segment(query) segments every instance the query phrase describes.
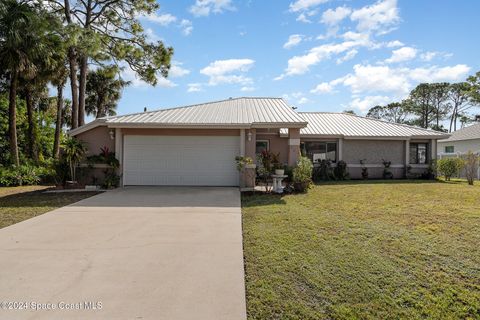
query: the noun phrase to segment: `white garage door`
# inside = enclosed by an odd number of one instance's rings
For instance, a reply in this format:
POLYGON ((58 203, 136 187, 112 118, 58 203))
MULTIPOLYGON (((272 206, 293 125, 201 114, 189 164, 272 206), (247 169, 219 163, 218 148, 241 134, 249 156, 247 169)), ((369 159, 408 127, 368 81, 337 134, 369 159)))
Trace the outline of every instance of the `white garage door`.
POLYGON ((239 178, 235 163, 235 156, 239 155, 239 136, 149 136, 125 135, 124 140, 124 185, 182 185, 205 186, 238 186, 239 178))

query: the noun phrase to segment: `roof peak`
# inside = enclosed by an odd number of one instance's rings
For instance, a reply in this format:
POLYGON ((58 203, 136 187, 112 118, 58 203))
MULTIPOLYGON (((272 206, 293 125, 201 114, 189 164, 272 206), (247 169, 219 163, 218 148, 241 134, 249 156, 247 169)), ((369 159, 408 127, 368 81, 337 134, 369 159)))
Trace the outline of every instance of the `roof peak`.
POLYGON ((137 112, 120 115, 102 117, 102 119, 112 119, 120 117, 127 116, 152 113, 166 111, 170 110, 187 108, 196 107, 210 104, 219 103, 236 100, 247 99, 254 99, 258 100, 265 99, 269 99, 284 100, 283 98, 279 97, 250 97, 244 96, 242 97, 231 97, 219 100, 210 101, 180 106, 164 108, 159 108, 154 110, 148 111, 137 112))

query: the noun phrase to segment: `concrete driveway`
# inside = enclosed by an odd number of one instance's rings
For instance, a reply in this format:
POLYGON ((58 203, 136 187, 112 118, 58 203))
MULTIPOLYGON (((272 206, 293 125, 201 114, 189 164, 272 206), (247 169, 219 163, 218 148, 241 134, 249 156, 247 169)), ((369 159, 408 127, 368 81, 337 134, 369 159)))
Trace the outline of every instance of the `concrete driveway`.
POLYGON ((246 319, 240 195, 237 188, 127 187, 104 193, 0 230, 0 307, 0 319, 229 319, 246 319), (5 310, 6 307, 27 308, 26 310, 5 310), (7 306, 5 302, 19 302, 7 306), (35 312, 32 308, 44 309, 35 312))

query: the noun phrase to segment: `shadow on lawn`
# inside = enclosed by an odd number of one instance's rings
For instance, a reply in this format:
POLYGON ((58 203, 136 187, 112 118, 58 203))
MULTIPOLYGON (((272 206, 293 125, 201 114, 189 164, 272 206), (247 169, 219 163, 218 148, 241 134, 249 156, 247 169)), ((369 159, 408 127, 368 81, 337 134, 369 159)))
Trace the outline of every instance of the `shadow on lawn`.
POLYGON ((444 182, 440 180, 433 180, 411 179, 391 179, 387 180, 379 179, 371 179, 367 180, 353 180, 333 181, 335 180, 329 181, 324 181, 313 183, 317 186, 328 185, 360 185, 383 184, 432 184, 444 182))
POLYGON ((29 207, 51 207, 57 205, 61 205, 61 206, 84 199, 87 196, 85 195, 92 196, 100 193, 94 191, 86 192, 58 193, 45 193, 44 190, 39 190, 37 191, 30 191, 19 193, 9 194, 0 197, 0 207, 10 207, 14 208, 29 207))

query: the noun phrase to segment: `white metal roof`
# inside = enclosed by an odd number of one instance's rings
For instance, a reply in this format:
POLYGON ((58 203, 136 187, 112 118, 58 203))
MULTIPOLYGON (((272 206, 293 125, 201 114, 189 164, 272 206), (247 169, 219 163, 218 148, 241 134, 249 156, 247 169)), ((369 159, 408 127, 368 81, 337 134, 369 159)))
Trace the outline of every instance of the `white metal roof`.
POLYGON ((130 124, 173 126, 217 126, 258 127, 284 124, 292 125, 295 127, 302 127, 306 126, 304 119, 297 114, 282 98, 258 98, 242 97, 181 107, 166 109, 127 115, 110 117, 106 119, 107 125, 112 126, 116 124, 130 124))
POLYGON ((463 128, 452 133, 450 137, 447 139, 443 140, 439 140, 439 142, 445 142, 454 141, 467 140, 480 139, 480 123, 477 123, 464 128, 463 128))
MULTIPOLYGON (((350 138, 421 138, 435 139, 448 137, 448 134, 431 130, 400 124, 393 123, 375 119, 363 117, 345 113, 311 112, 301 112, 300 114, 308 123, 307 127, 301 129, 300 133, 302 137, 315 136, 330 136, 350 138)), ((288 131, 282 128, 281 133, 284 134, 288 131)))

